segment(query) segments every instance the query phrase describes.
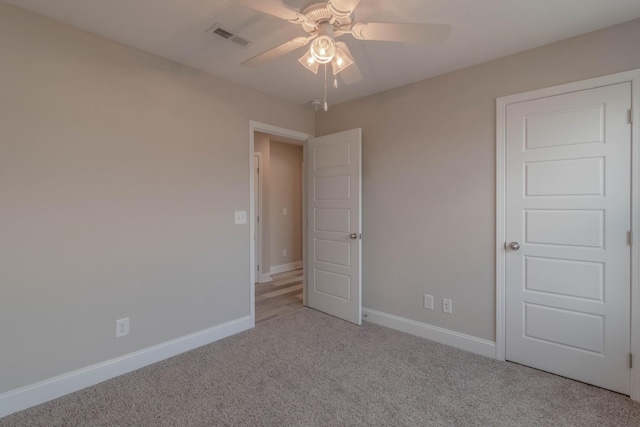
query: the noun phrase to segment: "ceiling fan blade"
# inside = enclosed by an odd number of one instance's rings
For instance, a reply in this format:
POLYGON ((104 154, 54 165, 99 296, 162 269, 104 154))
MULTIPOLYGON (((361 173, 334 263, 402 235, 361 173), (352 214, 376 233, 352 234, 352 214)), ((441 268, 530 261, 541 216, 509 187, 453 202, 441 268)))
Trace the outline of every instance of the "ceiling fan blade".
POLYGON ((347 45, 343 42, 337 42, 336 44, 342 49, 353 62, 353 63, 338 73, 343 81, 346 85, 356 83, 364 79, 361 72, 350 51, 347 45))
POLYGON ((327 4, 327 8, 334 16, 341 17, 345 17, 351 15, 358 4, 359 4, 360 0, 329 0, 327 4))
POLYGON ((362 40, 393 41, 397 42, 436 43, 444 41, 449 35, 451 31, 451 26, 446 24, 395 23, 355 23, 352 28, 352 33, 355 38, 362 40))
POLYGON ((249 8, 295 23, 303 23, 306 19, 306 17, 300 13, 289 8, 279 0, 230 0, 236 3, 249 8))
POLYGON ((243 62, 242 65, 254 68, 264 64, 265 63, 284 55, 308 44, 312 37, 297 37, 282 44, 272 49, 266 51, 243 62))

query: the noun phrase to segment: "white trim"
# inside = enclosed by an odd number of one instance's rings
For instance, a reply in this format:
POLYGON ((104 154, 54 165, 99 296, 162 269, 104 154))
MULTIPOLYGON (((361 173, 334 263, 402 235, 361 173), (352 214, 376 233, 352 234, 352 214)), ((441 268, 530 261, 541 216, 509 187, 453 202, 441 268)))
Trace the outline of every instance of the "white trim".
POLYGON ((634 114, 632 128, 632 164, 631 225, 632 231, 631 268, 631 350, 634 357, 634 364, 631 370, 630 391, 630 398, 640 402, 640 367, 638 363, 640 355, 640 242, 639 236, 640 232, 640 108, 640 70, 636 70, 632 83, 632 106, 634 114))
POLYGON ((259 279, 260 279, 258 283, 267 283, 273 281, 273 280, 270 274, 266 273, 261 275, 259 279))
POLYGON ((497 98, 497 104, 496 131, 497 137, 496 160, 496 255, 496 359, 500 361, 506 361, 505 302, 505 281, 504 252, 505 234, 506 236, 505 225, 504 212, 506 204, 505 187, 505 152, 504 145, 506 141, 506 104, 503 104, 503 98, 497 98))
MULTIPOLYGON (((314 136, 312 135, 279 127, 250 120, 249 123, 249 172, 249 217, 253 219, 254 213, 254 181, 253 177, 254 157, 254 136, 256 131, 287 138, 302 141, 303 153, 303 160, 306 146, 305 142, 314 136)), ((249 300, 250 308, 250 321, 251 327, 255 327, 255 272, 253 267, 255 264, 255 246, 253 237, 255 230, 253 221, 250 221, 250 228, 249 238, 250 246, 250 257, 249 261, 250 279, 250 296, 249 300)), ((306 287, 306 270, 305 268, 304 286, 306 287)), ((303 243, 305 238, 304 234, 306 227, 303 227, 303 243)), ((303 223, 306 221, 303 216, 303 223)), ((303 175, 304 173, 304 164, 303 166, 303 175)), ((306 288, 303 293, 306 294, 306 288)), ((303 207, 305 202, 303 199, 303 207)))
MULTIPOLYGON (((259 218, 256 232, 254 242, 254 244, 256 240, 259 244, 257 250, 257 255, 258 259, 254 261, 253 267, 257 264, 258 268, 253 270, 258 274, 258 283, 262 283, 262 277, 265 275, 261 272, 265 270, 262 263, 263 228, 262 225, 263 218, 259 218)), ((264 173, 263 166, 262 153, 254 151, 254 161, 256 156, 258 159, 258 200, 257 215, 263 217, 263 171, 264 173)), ((255 175, 254 177, 254 192, 255 190, 255 175)), ((254 211, 256 208, 254 205, 254 211)))
POLYGON ((303 267, 303 261, 296 261, 296 262, 278 265, 276 266, 272 266, 270 269, 270 273, 271 275, 281 273, 298 269, 303 267))
POLYGON ((122 356, 102 362, 23 387, 0 394, 0 418, 8 415, 51 400, 96 384, 196 348, 219 340, 251 328, 250 316, 246 316, 213 327, 122 356))
POLYGON ((468 335, 408 319, 385 313, 366 308, 362 308, 363 320, 407 333, 477 354, 494 359, 496 356, 496 346, 495 342, 486 340, 468 335))
POLYGON ((506 138, 505 132, 506 118, 506 109, 509 104, 621 83, 630 82, 632 86, 632 104, 634 115, 632 130, 632 187, 631 202, 632 234, 633 244, 631 250, 631 350, 634 355, 635 363, 630 375, 630 395, 631 399, 640 401, 640 340, 640 281, 639 277, 640 255, 639 222, 638 217, 640 213, 640 156, 639 152, 640 116, 640 69, 629 71, 533 91, 498 98, 496 104, 497 111, 496 132, 496 359, 504 361, 506 357, 505 316, 505 295, 504 259, 505 225, 504 212, 506 207, 505 192, 505 150, 506 138))
POLYGON ((307 225, 308 221, 307 212, 307 184, 306 186, 307 178, 307 161, 308 151, 306 148, 307 144, 305 143, 303 146, 302 180, 301 186, 302 192, 302 219, 301 223, 302 227, 302 247, 303 275, 303 306, 308 306, 308 268, 304 265, 307 261, 308 257, 307 253, 307 225))

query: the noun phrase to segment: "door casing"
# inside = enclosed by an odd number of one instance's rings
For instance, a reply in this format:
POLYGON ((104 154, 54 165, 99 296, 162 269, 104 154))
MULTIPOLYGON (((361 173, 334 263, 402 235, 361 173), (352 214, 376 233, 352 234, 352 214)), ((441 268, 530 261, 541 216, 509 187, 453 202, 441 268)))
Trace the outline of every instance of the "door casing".
MULTIPOLYGON (((249 218, 254 218, 255 214, 254 197, 255 197, 254 178, 254 147, 255 149, 254 136, 255 132, 260 132, 289 139, 300 141, 303 151, 302 179, 304 184, 306 181, 306 141, 314 136, 313 135, 254 121, 249 121, 249 181, 250 185, 249 204, 249 218)), ((256 230, 253 219, 250 223, 249 241, 250 239, 250 260, 249 264, 250 276, 250 322, 252 329, 255 325, 255 245, 255 241, 253 237, 256 230)), ((304 268, 303 284, 304 288, 303 293, 303 304, 306 305, 307 292, 306 243, 307 239, 306 226, 306 198, 305 185, 302 185, 302 216, 303 220, 302 235, 302 249, 304 268)))
MULTIPOLYGON (((255 188, 256 183, 254 178, 254 204, 253 219, 255 224, 255 215, 258 215, 258 224, 253 226, 258 228, 254 230, 254 245, 258 243, 257 248, 254 247, 254 255, 257 259, 254 259, 253 268, 257 275, 255 278, 255 283, 261 283, 262 269, 263 268, 262 261, 262 224, 259 217, 263 216, 262 209, 262 200, 263 196, 262 191, 262 174, 260 169, 262 168, 262 153, 258 152, 254 152, 254 164, 257 158, 258 166, 258 189, 255 188), (259 193, 256 201, 255 192, 259 193)), ((253 165, 253 170, 255 170, 256 164, 253 165)))
POLYGON ((506 198, 505 190, 506 152, 506 108, 510 104, 625 82, 630 82, 632 87, 632 109, 630 115, 632 122, 631 173, 632 179, 631 190, 631 292, 630 311, 631 337, 630 335, 631 350, 635 360, 630 371, 630 398, 640 402, 640 282, 639 278, 640 254, 639 222, 640 206, 640 157, 639 153, 640 111, 640 69, 620 73, 528 92, 497 98, 496 131, 496 295, 496 359, 506 361, 506 310, 505 249, 505 220, 506 198))

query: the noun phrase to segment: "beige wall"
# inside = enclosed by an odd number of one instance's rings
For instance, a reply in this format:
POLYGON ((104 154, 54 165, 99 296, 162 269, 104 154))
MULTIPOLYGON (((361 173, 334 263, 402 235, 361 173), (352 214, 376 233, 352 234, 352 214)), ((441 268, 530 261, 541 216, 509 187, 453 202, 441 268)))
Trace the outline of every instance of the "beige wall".
POLYGON ((276 141, 271 138, 270 149, 270 188, 269 192, 270 206, 269 228, 270 242, 270 267, 302 261, 302 155, 302 147, 276 141), (287 249, 287 256, 282 256, 283 249, 287 249), (283 208, 287 208, 287 215, 283 215, 283 208))
POLYGON ((556 43, 336 106, 316 114, 316 136, 358 127, 363 129, 363 305, 368 308, 490 340, 495 340, 495 106, 497 97, 628 70, 640 67, 640 19, 556 43), (434 294, 437 302, 435 311, 422 309, 423 293, 434 294), (452 298, 453 315, 441 313, 440 298, 452 298))
POLYGON ((25 11, 0 3, 0 393, 249 315, 249 225, 234 225, 234 210, 249 210, 249 119, 307 133, 313 132, 314 115, 311 111, 25 11), (131 318, 131 335, 115 340, 115 319, 131 318))

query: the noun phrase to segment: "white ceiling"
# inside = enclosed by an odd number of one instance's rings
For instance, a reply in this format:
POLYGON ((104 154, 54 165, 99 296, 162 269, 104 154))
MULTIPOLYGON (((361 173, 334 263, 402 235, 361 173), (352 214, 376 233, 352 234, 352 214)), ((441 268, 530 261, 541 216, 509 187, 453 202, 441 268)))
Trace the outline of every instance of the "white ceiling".
MULTIPOLYGON (((357 40, 349 35, 343 36, 362 72, 364 78, 361 82, 335 89, 330 84, 328 98, 331 105, 414 82, 479 63, 640 17, 640 0, 361 0, 354 16, 354 22, 388 22, 447 23, 452 25, 451 37, 444 44, 430 46, 411 44, 357 40)), ((301 27, 254 11, 225 0, 1 0, 160 56, 296 103, 305 105, 312 99, 322 97, 323 77, 309 72, 296 61, 305 51, 296 51, 255 69, 242 66, 241 62, 292 38, 306 34, 301 27), (243 48, 206 32, 216 22, 230 30, 253 41, 249 47, 243 48)), ((298 9, 305 0, 284 0, 291 8, 298 9)))

